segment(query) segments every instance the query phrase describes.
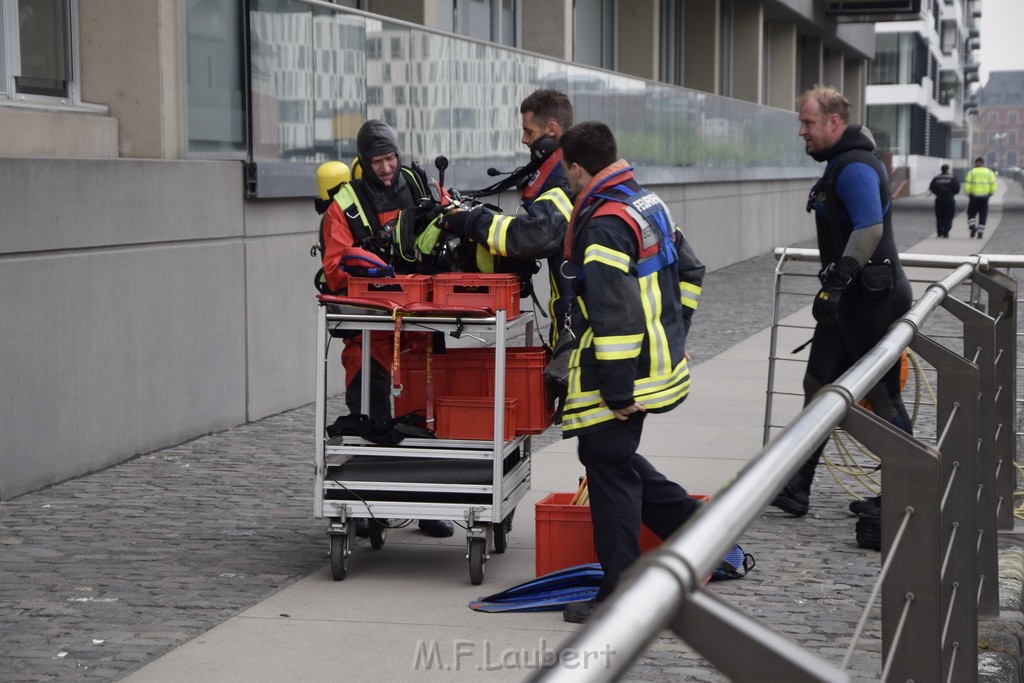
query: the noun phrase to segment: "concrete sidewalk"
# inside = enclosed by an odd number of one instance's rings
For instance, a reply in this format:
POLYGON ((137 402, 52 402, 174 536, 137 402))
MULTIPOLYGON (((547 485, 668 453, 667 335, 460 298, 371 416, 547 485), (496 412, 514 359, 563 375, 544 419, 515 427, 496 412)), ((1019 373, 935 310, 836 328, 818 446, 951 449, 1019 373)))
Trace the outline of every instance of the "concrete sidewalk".
MULTIPOLYGON (((531 492, 518 509, 507 553, 490 557, 483 586, 468 584, 463 533, 439 542, 409 530, 392 531, 382 551, 360 543, 353 553, 346 581, 333 582, 326 563, 317 571, 126 677, 127 681, 233 681, 350 678, 363 681, 425 680, 522 681, 543 653, 554 649, 577 627, 561 622, 560 613, 484 614, 467 609, 467 602, 534 577, 534 504, 551 492, 573 490, 582 470, 575 457, 575 440, 555 442, 534 454, 531 492)), ((714 494, 761 448, 770 331, 766 329, 706 360, 696 359, 692 395, 681 409, 647 419, 642 451, 663 471, 695 492, 714 494)), ((842 618, 818 602, 840 597, 828 587, 855 585, 864 600, 880 554, 856 548, 842 493, 818 481, 813 514, 801 521, 766 510, 760 529, 741 542, 757 556, 759 566, 747 579, 714 588, 758 609, 759 600, 770 599, 764 579, 771 576, 776 589, 795 586, 792 576, 786 577, 785 555, 807 553, 799 536, 808 531, 837 530, 834 547, 816 547, 815 552, 848 557, 845 571, 823 566, 821 576, 804 574, 797 583, 810 591, 788 596, 806 610, 774 625, 835 662, 840 661, 820 622, 830 623, 835 636, 849 636, 858 605, 847 605, 842 618)), ((724 680, 682 644, 666 634, 638 664, 634 673, 639 680, 724 680)), ((962 213, 952 239, 926 238, 911 250, 920 253, 967 254, 978 252, 987 240, 969 240, 962 213)), ((795 328, 782 330, 779 348, 790 349, 807 340, 812 322, 806 306, 784 320, 795 328)), ((874 677, 880 672, 878 626, 866 635, 867 654, 854 660, 853 674, 874 677)), ((801 398, 785 397, 776 400, 774 422, 784 422, 800 409, 801 398)), ((800 373, 779 371, 780 388, 800 393, 800 373)), ((996 234, 1000 214, 995 206, 986 238, 996 234)))

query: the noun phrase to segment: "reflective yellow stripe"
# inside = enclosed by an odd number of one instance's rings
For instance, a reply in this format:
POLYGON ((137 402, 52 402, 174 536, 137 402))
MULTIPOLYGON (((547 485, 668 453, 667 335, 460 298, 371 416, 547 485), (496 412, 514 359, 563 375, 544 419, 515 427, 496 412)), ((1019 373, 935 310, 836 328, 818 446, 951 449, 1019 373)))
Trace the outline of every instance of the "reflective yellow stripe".
POLYGON ((693 309, 697 309, 699 302, 699 298, 702 288, 687 282, 680 282, 681 302, 683 306, 693 309))
POLYGON ((629 256, 619 251, 612 250, 599 244, 592 244, 585 249, 583 260, 583 264, 598 262, 620 270, 624 273, 629 273, 629 256))
MULTIPOLYGON (((614 413, 609 408, 600 405, 601 398, 598 391, 580 392, 579 367, 573 367, 570 372, 570 388, 563 416, 563 430, 571 432, 615 419, 614 413)), ((634 399, 649 409, 656 409, 671 406, 686 398, 691 382, 686 361, 682 360, 670 375, 636 381, 634 385, 634 399)))
POLYGON ((614 360, 634 358, 640 354, 644 335, 642 334, 601 337, 595 337, 594 343, 595 357, 599 360, 614 360))
POLYGON ((563 429, 570 431, 583 428, 616 419, 614 413, 608 408, 604 406, 600 406, 591 410, 579 413, 563 414, 563 429))
POLYGON ((534 203, 541 201, 549 201, 555 204, 557 210, 568 220, 571 218, 572 210, 572 205, 565 193, 561 188, 554 188, 542 194, 534 203))
POLYGON ((496 215, 491 221, 488 232, 487 241, 491 252, 503 256, 507 256, 507 242, 508 230, 514 218, 510 216, 496 215))
POLYGON ((652 376, 664 375, 671 371, 671 354, 669 341, 661 320, 662 308, 662 293, 657 272, 639 279, 641 302, 647 324, 648 346, 650 354, 650 364, 647 373, 652 376))
POLYGON ((637 397, 642 397, 656 395, 661 392, 674 385, 681 383, 688 387, 690 382, 690 378, 687 363, 684 358, 672 371, 670 375, 662 375, 645 378, 638 380, 634 383, 634 391, 637 397))

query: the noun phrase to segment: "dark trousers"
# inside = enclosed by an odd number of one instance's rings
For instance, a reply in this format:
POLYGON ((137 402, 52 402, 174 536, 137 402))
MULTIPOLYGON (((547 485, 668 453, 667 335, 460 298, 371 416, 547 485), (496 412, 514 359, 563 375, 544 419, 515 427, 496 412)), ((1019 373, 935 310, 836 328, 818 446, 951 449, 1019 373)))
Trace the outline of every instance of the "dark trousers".
POLYGON ((586 467, 595 548, 605 576, 597 595, 597 600, 603 600, 613 591, 624 572, 640 556, 639 539, 640 523, 644 523, 660 538, 668 538, 701 504, 689 497, 684 488, 666 478, 648 461, 636 452, 642 433, 644 414, 635 412, 627 421, 615 420, 605 429, 579 437, 578 450, 579 461, 586 467))
MULTIPOLYGON (((864 301, 855 283, 843 296, 840 306, 838 323, 817 324, 813 334, 810 353, 803 382, 806 406, 821 387, 836 380, 871 349, 888 331, 891 325, 910 309, 912 302, 911 285, 904 276, 896 280, 895 293, 880 301, 864 301)), ((911 421, 901 395, 900 384, 900 363, 896 362, 866 397, 874 414, 912 435, 911 421)), ((822 442, 792 481, 808 491, 826 442, 822 442)))
POLYGON ((989 202, 989 196, 970 196, 967 209, 968 224, 980 228, 986 227, 989 202), (976 222, 973 220, 977 217, 976 222))
POLYGON ((945 199, 935 199, 936 228, 938 237, 942 237, 946 236, 950 233, 955 213, 955 201, 952 197, 945 199))
MULTIPOLYGON (((371 419, 382 421, 391 419, 391 378, 387 370, 371 357, 370 366, 370 409, 368 414, 371 419)), ((362 413, 361 404, 361 390, 362 372, 360 368, 347 383, 345 397, 346 405, 351 415, 358 415, 362 413)))

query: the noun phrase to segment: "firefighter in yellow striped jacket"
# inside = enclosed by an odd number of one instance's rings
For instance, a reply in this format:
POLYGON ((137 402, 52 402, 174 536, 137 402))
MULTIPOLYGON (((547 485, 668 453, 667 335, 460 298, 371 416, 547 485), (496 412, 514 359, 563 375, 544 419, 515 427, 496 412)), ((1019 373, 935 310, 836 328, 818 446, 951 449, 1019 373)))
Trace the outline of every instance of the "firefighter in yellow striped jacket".
POLYGON ((985 167, 983 158, 979 157, 974 160, 974 167, 967 172, 963 186, 964 191, 968 198, 968 206, 967 211, 969 232, 971 237, 983 238, 988 212, 989 198, 995 193, 997 186, 996 175, 992 170, 985 167))
POLYGON ((548 259, 551 298, 547 304, 552 326, 550 342, 553 346, 571 300, 571 286, 562 273, 562 249, 572 207, 569 191, 561 165, 561 153, 558 149, 558 138, 573 124, 573 108, 566 94, 552 89, 540 89, 525 98, 520 106, 523 134, 520 141, 530 149, 531 160, 540 165, 523 186, 521 211, 515 216, 496 213, 484 206, 479 206, 470 211, 451 211, 444 219, 444 228, 478 244, 477 266, 483 271, 509 268, 521 271, 526 267, 525 277, 536 260, 548 259), (480 259, 480 251, 493 258, 480 259))
POLYGON ((672 534, 699 506, 682 487, 666 478, 637 451, 646 413, 666 412, 686 398, 691 383, 685 351, 688 315, 680 285, 680 251, 686 244, 663 201, 634 181, 632 168, 623 160, 617 160, 617 146, 611 130, 604 123, 584 121, 562 135, 563 164, 570 187, 577 193, 563 254, 576 278, 574 304, 582 313, 576 333, 580 341, 569 362, 568 394, 563 415, 563 437, 578 437, 578 457, 586 469, 595 547, 605 576, 594 601, 570 603, 562 614, 565 621, 582 622, 610 594, 624 572, 639 555, 639 532, 641 521, 662 539, 672 534))

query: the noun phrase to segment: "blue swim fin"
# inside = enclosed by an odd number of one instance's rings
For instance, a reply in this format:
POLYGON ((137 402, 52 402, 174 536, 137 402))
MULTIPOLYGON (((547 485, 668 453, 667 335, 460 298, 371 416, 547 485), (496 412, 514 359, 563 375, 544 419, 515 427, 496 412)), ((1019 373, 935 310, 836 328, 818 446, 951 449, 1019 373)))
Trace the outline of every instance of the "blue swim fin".
POLYGON ((570 602, 589 600, 596 596, 598 589, 604 578, 603 571, 598 563, 573 566, 558 570, 515 586, 504 591, 469 602, 469 607, 477 611, 490 612, 523 612, 560 610, 570 602))

